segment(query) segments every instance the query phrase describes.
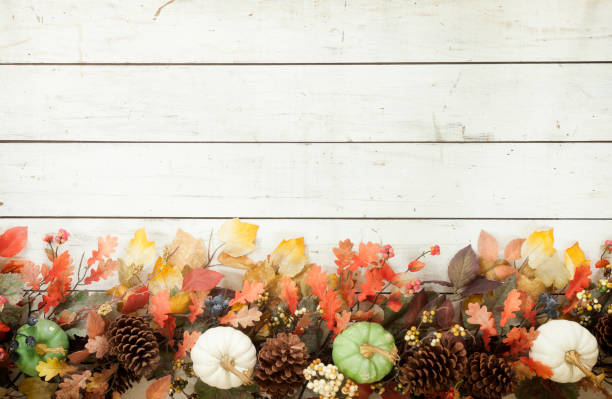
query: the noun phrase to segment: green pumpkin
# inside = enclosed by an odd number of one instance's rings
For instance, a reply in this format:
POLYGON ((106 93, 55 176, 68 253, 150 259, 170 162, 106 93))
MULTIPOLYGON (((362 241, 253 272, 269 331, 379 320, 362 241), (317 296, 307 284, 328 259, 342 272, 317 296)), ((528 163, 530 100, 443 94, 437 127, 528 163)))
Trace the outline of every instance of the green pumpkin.
POLYGON ((379 323, 361 322, 353 325, 338 335, 334 341, 332 354, 334 363, 345 376, 358 383, 373 383, 381 380, 391 371, 397 358, 397 352, 392 334, 385 330, 379 323))
POLYGON ((68 337, 62 328, 52 321, 44 319, 40 319, 34 325, 26 324, 18 329, 16 339, 18 346, 14 351, 20 356, 16 363, 19 369, 29 376, 38 377, 39 375, 36 368, 39 362, 44 361, 49 358, 56 357, 61 359, 65 358, 69 346, 68 337), (34 337, 34 346, 29 346, 26 342, 27 337, 34 337), (38 344, 39 353, 35 350, 38 344))

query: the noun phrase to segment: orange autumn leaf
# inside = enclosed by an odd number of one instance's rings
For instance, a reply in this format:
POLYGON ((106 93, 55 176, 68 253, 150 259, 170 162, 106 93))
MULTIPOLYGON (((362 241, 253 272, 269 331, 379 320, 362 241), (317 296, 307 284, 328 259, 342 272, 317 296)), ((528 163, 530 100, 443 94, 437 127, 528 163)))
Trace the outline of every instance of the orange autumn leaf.
POLYGON ((194 323, 197 317, 201 314, 203 314, 203 310, 204 304, 206 297, 205 295, 199 295, 192 292, 190 295, 192 303, 189 307, 190 313, 188 317, 190 323, 194 323))
POLYGON ((244 280, 242 290, 236 292, 234 298, 230 301, 229 305, 232 306, 238 303, 244 304, 251 303, 257 300, 260 294, 264 292, 264 284, 260 282, 253 280, 254 281, 244 280))
POLYGON ((28 231, 28 227, 24 226, 17 226, 19 227, 14 227, 7 230, 0 236, 0 257, 12 257, 16 255, 25 247, 27 240, 28 231))
POLYGON ((337 266, 337 273, 339 276, 342 275, 347 267, 350 267, 354 259, 355 255, 353 248, 353 243, 349 240, 351 239, 347 239, 339 242, 337 248, 333 248, 333 252, 336 257, 335 263, 337 266))
POLYGON ((402 294, 400 290, 396 289, 394 292, 389 295, 387 305, 392 311, 397 312, 401 309, 402 305, 403 305, 401 301, 402 294))
POLYGON ((74 269, 71 258, 67 250, 54 259, 52 267, 49 271, 44 264, 41 268, 41 273, 44 277, 44 281, 49 283, 46 295, 43 295, 43 300, 39 306, 44 307, 43 311, 46 313, 53 307, 63 302, 67 297, 67 295, 71 287, 72 277, 74 269))
POLYGON ((88 315, 86 323, 87 333, 89 338, 94 338, 103 334, 105 329, 105 323, 101 316, 95 311, 91 310, 88 315))
POLYGON ((350 272, 346 271, 341 279, 339 287, 340 293, 346 302, 347 307, 351 308, 355 303, 356 299, 355 284, 354 280, 349 276, 350 272))
POLYGON ((296 284, 291 278, 287 276, 283 276, 281 286, 281 294, 285 301, 287 302, 289 311, 293 314, 296 312, 298 303, 298 289, 296 284))
POLYGON ((504 309, 501 316, 500 322, 500 326, 503 327, 507 324, 508 321, 516 316, 514 312, 519 311, 521 308, 520 292, 516 289, 514 289, 509 292, 507 297, 504 303, 504 309))
POLYGON ((102 279, 106 279, 110 277, 113 272, 117 270, 119 266, 119 262, 111 259, 107 259, 106 261, 100 261, 97 268, 91 268, 89 276, 84 280, 84 284, 87 285, 93 282, 99 281, 102 279))
POLYGON ((361 291, 358 296, 358 301, 363 301, 369 297, 375 296, 384 286, 382 273, 381 273, 380 269, 372 268, 374 269, 368 269, 365 274, 365 281, 361 285, 361 291))
POLYGON ((481 230, 478 241, 478 251, 481 257, 485 260, 491 262, 495 262, 498 258, 498 243, 496 239, 492 235, 485 231, 481 230))
POLYGON ((155 381, 147 388, 146 393, 146 399, 161 399, 165 398, 168 394, 170 390, 171 385, 171 381, 172 375, 168 375, 155 381))
POLYGON ((521 309, 520 309, 523 313, 523 317, 530 322, 530 326, 535 326, 536 322, 535 320, 537 313, 536 304, 532 297, 528 293, 524 291, 520 291, 521 297, 520 295, 521 303, 521 309))
POLYGON ((327 283, 328 281, 326 272, 322 271, 322 267, 318 265, 314 265, 308 270, 307 275, 306 282, 312 289, 313 294, 317 296, 321 301, 324 296, 327 289, 327 283))
POLYGON ((92 255, 87 261, 87 266, 92 266, 94 263, 103 261, 105 258, 109 258, 111 254, 115 252, 115 248, 117 247, 118 243, 118 238, 108 235, 105 237, 98 237, 98 249, 92 251, 92 255))
POLYGON ((485 341, 485 345, 488 345, 488 340, 491 336, 495 336, 498 333, 495 326, 495 321, 492 313, 488 311, 486 306, 482 306, 477 303, 472 302, 468 304, 468 309, 464 312, 471 317, 467 319, 467 323, 475 324, 480 326, 480 330, 483 331, 483 340, 485 341))
POLYGON ((183 338, 183 342, 179 344, 176 352, 174 358, 175 360, 180 358, 186 356, 186 352, 191 350, 202 333, 195 331, 192 332, 184 331, 183 338))
POLYGON ((377 263, 379 258, 380 250, 380 245, 370 242, 366 244, 362 243, 359 244, 359 250, 358 254, 354 258, 354 263, 350 267, 350 271, 355 271, 360 267, 366 267, 377 263))
POLYGON ((504 251, 504 259, 510 262, 521 258, 521 249, 525 239, 514 239, 507 244, 504 251))
POLYGON ((510 354, 514 356, 524 353, 528 353, 539 333, 533 326, 528 330, 523 327, 514 327, 508 332, 503 340, 504 343, 510 347, 510 354))
POLYGON ((237 311, 231 311, 227 314, 219 319, 220 323, 226 325, 228 324, 236 328, 240 326, 244 328, 248 327, 253 326, 255 322, 259 321, 262 313, 254 307, 248 309, 247 306, 243 306, 237 311))
POLYGON ((335 321, 335 316, 336 312, 341 309, 341 299, 337 297, 337 293, 332 290, 328 290, 323 297, 320 302, 320 306, 323 311, 322 318, 327 321, 327 326, 328 330, 333 330, 335 321))
POLYGON ((568 288, 566 291, 565 296, 569 299, 574 298, 575 294, 583 290, 588 288, 591 281, 590 276, 592 272, 588 263, 580 266, 576 267, 573 279, 569 283, 568 288))
POLYGON ((336 325, 334 328, 334 337, 336 336, 346 329, 351 319, 351 312, 347 311, 348 310, 344 310, 340 313, 336 313, 335 315, 336 321, 336 325))
POLYGON ((149 314, 153 315, 153 321, 160 327, 158 328, 163 328, 170 312, 171 305, 170 302, 170 298, 168 290, 164 290, 157 292, 154 296, 150 297, 149 310, 149 314))
POLYGON ((544 379, 550 379, 553 375, 552 370, 547 366, 540 362, 533 359, 529 357, 521 357, 520 360, 523 363, 528 366, 531 371, 535 372, 536 375, 544 379))

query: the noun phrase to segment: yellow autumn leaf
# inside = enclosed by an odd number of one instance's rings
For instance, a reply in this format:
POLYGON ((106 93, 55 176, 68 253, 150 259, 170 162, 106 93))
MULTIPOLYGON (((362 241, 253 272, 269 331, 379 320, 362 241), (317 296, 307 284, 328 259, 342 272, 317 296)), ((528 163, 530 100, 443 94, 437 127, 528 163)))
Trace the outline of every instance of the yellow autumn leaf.
MULTIPOLYGON (((553 256, 557 251, 553 248, 554 240, 554 229, 544 231, 537 231, 531 234, 524 242, 522 246, 521 253, 522 257, 540 256, 549 257, 553 256)), ((533 268, 535 266, 530 258, 530 263, 533 268)))
POLYGON ((206 246, 201 238, 197 239, 188 233, 179 228, 177 231, 174 239, 170 245, 166 246, 166 250, 169 255, 167 262, 181 272, 185 266, 190 266, 193 268, 197 268, 205 265, 208 260, 206 246))
POLYGON ((177 294, 170 298, 170 313, 187 313, 189 307, 192 303, 190 293, 185 291, 182 291, 177 293, 177 294))
POLYGON ((245 270, 250 270, 255 264, 249 257, 245 255, 238 257, 233 257, 226 253, 222 251, 217 257, 218 262, 225 266, 245 270))
POLYGON ((278 272, 282 275, 292 277, 299 273, 305 266, 308 260, 307 256, 305 256, 305 252, 304 237, 287 240, 283 240, 272 253, 270 256, 270 262, 273 266, 278 268, 278 272))
POLYGON ((143 227, 135 232, 134 238, 130 240, 128 247, 126 250, 126 257, 119 259, 119 263, 118 274, 120 282, 127 287, 130 288, 140 283, 139 275, 144 266, 155 259, 155 243, 147 240, 147 236, 143 227))
POLYGON ((254 243, 259 226, 241 221, 237 218, 233 219, 225 222, 218 231, 218 239, 224 243, 223 252, 225 252, 231 256, 238 257, 245 255, 251 252, 256 248, 254 243))
POLYGON ((256 264, 245 273, 243 277, 243 281, 257 281, 263 283, 266 288, 267 288, 274 282, 278 275, 268 261, 261 261, 256 264))
POLYGON ((23 378, 18 387, 20 393, 25 394, 28 399, 51 399, 57 388, 57 384, 45 382, 40 379, 41 378, 34 377, 23 378))
POLYGON ((575 270, 578 267, 585 264, 590 266, 590 260, 587 260, 585 256, 578 243, 576 242, 574 245, 565 250, 565 264, 570 274, 570 278, 573 278, 575 270))
POLYGON ((122 298, 124 295, 129 289, 129 288, 123 285, 118 285, 107 290, 106 293, 116 298, 122 298))
POLYGON ((553 286, 556 289, 561 289, 566 286, 570 279, 570 274, 564 263, 556 256, 548 257, 546 256, 536 257, 537 267, 534 268, 536 278, 542 282, 547 287, 553 286))
POLYGON ((49 357, 44 361, 40 361, 36 367, 36 369, 39 374, 39 376, 45 379, 45 381, 49 381, 53 378, 58 375, 62 376, 68 373, 76 371, 77 369, 76 367, 69 365, 63 360, 61 360, 57 357, 49 357))
POLYGON ((149 276, 152 277, 148 284, 149 291, 153 295, 160 291, 166 290, 171 291, 174 289, 180 289, 182 286, 183 278, 182 273, 172 266, 164 262, 163 258, 159 257, 157 260, 153 270, 149 276))

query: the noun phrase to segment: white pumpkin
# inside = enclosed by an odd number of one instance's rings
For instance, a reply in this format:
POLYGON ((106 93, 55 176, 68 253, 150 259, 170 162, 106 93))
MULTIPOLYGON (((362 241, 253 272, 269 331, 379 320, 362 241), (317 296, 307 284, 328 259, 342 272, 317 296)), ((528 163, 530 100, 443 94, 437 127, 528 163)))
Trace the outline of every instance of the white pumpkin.
POLYGON ((562 383, 570 383, 578 381, 587 375, 592 378, 593 374, 590 371, 597 361, 598 355, 598 345, 594 336, 585 328, 578 323, 566 320, 550 320, 538 328, 539 334, 534 342, 530 352, 531 358, 542 363, 550 368, 553 373, 551 380, 562 383))
POLYGON ((240 331, 230 327, 216 327, 208 330, 199 337, 191 351, 194 372, 205 384, 221 389, 228 389, 251 383, 250 377, 256 362, 256 350, 249 337, 240 331))

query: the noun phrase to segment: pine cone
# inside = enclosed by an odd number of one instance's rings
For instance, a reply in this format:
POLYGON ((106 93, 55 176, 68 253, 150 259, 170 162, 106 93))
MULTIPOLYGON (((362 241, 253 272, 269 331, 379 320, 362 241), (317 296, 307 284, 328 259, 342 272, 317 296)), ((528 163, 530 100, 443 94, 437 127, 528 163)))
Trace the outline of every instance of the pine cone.
POLYGON ((600 317, 594 328, 593 332, 599 344, 601 350, 608 355, 612 355, 612 315, 607 313, 604 317, 600 317))
POLYGON ((412 353, 399 368, 399 373, 398 380, 403 386, 405 392, 415 396, 422 395, 430 395, 440 392, 445 392, 463 377, 467 363, 467 353, 461 340, 457 342, 434 346, 426 345, 419 347, 417 351, 412 353))
POLYGON ((296 334, 290 334, 280 333, 274 338, 268 338, 258 353, 258 367, 255 372, 255 380, 259 385, 261 390, 265 392, 273 398, 285 398, 294 392, 303 382, 303 370, 309 365, 309 356, 305 345, 296 334))
POLYGON ((120 366, 119 368, 113 378, 114 378, 112 388, 112 390, 120 394, 124 393, 131 388, 133 384, 139 380, 135 375, 124 368, 120 366))
POLYGON ((512 366, 505 359, 485 353, 474 353, 469 356, 465 379, 460 389, 463 394, 472 396, 477 399, 500 399, 504 396, 513 392, 518 384, 518 379, 512 366))
POLYGON ((153 332, 148 323, 143 317, 122 315, 111 324, 108 331, 110 351, 111 355, 116 356, 121 365, 137 379, 144 376, 148 376, 157 366, 160 360, 158 343, 153 332))

